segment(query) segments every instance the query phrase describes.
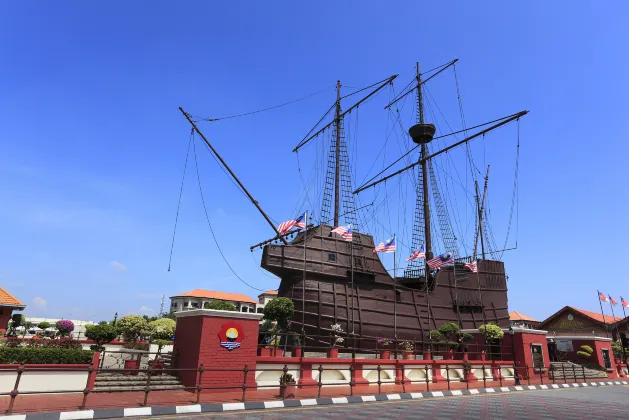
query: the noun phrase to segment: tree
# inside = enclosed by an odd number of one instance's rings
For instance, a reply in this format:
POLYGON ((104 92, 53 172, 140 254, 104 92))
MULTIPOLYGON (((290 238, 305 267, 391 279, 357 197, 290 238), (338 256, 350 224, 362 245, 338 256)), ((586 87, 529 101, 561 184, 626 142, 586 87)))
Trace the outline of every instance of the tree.
POLYGON ((484 334, 487 340, 489 341, 502 339, 504 336, 504 331, 497 325, 489 323, 490 324, 484 324, 479 327, 479 331, 484 334))
POLYGON ((206 302, 204 305, 204 309, 224 310, 229 311, 237 311, 237 310, 236 306, 230 303, 223 300, 214 300, 211 302, 206 302))
POLYGON ((264 308, 264 319, 267 320, 276 321, 280 331, 287 331, 290 326, 290 322, 294 313, 294 304, 291 299, 283 297, 279 297, 270 301, 264 308))
POLYGON ((170 344, 175 333, 176 323, 174 320, 166 318, 161 318, 150 322, 148 326, 148 330, 151 335, 151 341, 158 345, 158 354, 161 353, 162 348, 166 345, 170 344))
POLYGON ((56 322, 56 327, 59 336, 64 337, 69 336, 72 331, 74 331, 74 325, 72 321, 68 320, 60 320, 56 322))
POLYGON ((165 318, 175 320, 176 318, 175 313, 173 312, 170 312, 162 314, 162 318, 165 318))
POLYGON ((134 342, 140 339, 141 335, 146 332, 148 327, 148 323, 143 317, 136 315, 131 315, 120 318, 118 321, 117 324, 118 329, 123 336, 125 341, 134 342))
POLYGON ((46 330, 46 329, 51 327, 52 326, 49 322, 43 321, 38 324, 38 328, 43 329, 41 330, 46 330))
POLYGON ((87 325, 86 327, 85 336, 89 339, 95 342, 98 350, 104 350, 104 345, 116 339, 119 333, 117 328, 111 325, 106 322, 102 323, 102 322, 96 325, 87 325))

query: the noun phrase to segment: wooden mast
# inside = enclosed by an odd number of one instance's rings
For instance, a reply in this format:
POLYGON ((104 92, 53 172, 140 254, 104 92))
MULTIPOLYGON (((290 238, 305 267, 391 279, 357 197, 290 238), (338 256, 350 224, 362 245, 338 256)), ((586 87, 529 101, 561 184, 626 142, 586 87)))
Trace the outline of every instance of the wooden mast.
POLYGON ((289 245, 284 236, 282 236, 275 225, 268 216, 249 192, 231 169, 222 158, 204 135, 199 129, 188 113, 185 112, 181 106, 179 109, 194 129, 204 141, 225 168, 240 187, 249 199, 255 206, 276 233, 279 239, 286 245, 289 245))
POLYGON ((341 105, 341 94, 340 96, 341 88, 341 84, 339 79, 336 86, 337 92, 337 98, 335 108, 335 133, 336 137, 335 150, 335 175, 334 198, 334 227, 339 227, 339 212, 340 190, 340 145, 341 137, 340 139, 341 105))
MULTIPOLYGON (((430 260, 433 257, 431 235, 431 226, 429 200, 428 187, 428 174, 426 157, 428 153, 427 142, 421 142, 421 152, 420 156, 422 175, 423 205, 424 226, 426 261, 430 260)), ((416 66, 417 89, 418 93, 419 125, 424 125, 423 100, 423 95, 422 97, 420 66, 417 61, 416 66)))

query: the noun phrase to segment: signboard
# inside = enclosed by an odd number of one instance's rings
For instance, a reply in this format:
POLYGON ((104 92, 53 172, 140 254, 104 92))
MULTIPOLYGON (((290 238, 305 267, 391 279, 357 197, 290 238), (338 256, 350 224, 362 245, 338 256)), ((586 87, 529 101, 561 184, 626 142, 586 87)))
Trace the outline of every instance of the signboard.
POLYGON ((561 352, 572 352, 574 351, 573 344, 572 340, 569 340, 555 339, 555 341, 557 345, 557 350, 561 352))
POLYGON ((237 323, 232 321, 227 323, 223 325, 218 335, 221 346, 225 348, 229 351, 239 348, 244 337, 244 332, 242 327, 237 323))

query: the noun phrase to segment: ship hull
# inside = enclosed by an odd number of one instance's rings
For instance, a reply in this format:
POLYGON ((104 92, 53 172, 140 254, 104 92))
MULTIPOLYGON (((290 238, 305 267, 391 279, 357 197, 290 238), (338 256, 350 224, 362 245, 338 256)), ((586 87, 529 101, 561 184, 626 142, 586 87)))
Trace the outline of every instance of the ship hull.
POLYGON ((322 225, 309 230, 307 236, 302 231, 289 246, 267 245, 263 252, 262 267, 279 276, 281 281, 277 296, 288 297, 294 302, 295 311, 290 330, 296 333, 303 331, 308 338, 306 345, 312 348, 330 346, 331 325, 339 323, 345 334, 344 347, 374 348, 377 338, 415 342, 417 348, 427 345, 429 330, 439 328, 444 322, 454 322, 464 329, 475 329, 484 323, 491 322, 506 328, 509 324, 506 278, 502 261, 478 260, 479 273, 471 273, 463 268, 463 261, 454 266, 443 268, 425 282, 425 277, 393 279, 385 269, 377 255, 372 253, 374 246, 373 237, 363 234, 354 234, 353 246, 330 233, 331 227, 322 225))

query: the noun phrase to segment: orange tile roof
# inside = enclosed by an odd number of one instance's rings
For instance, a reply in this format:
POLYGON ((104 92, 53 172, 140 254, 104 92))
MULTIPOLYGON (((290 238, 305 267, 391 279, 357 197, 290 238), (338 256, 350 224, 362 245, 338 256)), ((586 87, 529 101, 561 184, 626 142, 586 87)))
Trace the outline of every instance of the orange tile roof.
POLYGON ((250 297, 243 294, 232 293, 213 291, 201 289, 194 289, 194 290, 178 295, 172 297, 191 297, 202 298, 215 299, 236 302, 259 303, 250 297))
POLYGON ((17 306, 24 307, 25 305, 8 292, 4 289, 5 288, 0 287, 0 305, 11 306, 17 306))
POLYGON ((264 292, 259 295, 259 296, 266 295, 276 295, 279 293, 275 290, 268 290, 264 292))
POLYGON ((509 319, 513 321, 522 321, 541 322, 528 316, 518 312, 514 311, 510 313, 509 314, 509 319))
POLYGON ((605 322, 608 324, 610 324, 623 320, 623 318, 614 317, 611 315, 605 315, 605 321, 603 320, 603 316, 599 313, 593 312, 572 307, 569 307, 569 308, 597 321, 602 323, 605 322))

